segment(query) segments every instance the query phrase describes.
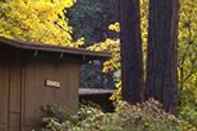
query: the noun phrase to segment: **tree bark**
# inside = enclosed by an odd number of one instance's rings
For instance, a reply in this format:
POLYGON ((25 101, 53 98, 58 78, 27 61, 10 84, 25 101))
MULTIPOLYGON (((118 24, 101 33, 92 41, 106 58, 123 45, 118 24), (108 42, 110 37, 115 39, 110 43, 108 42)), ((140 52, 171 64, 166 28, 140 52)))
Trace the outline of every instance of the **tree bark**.
POLYGON ((176 109, 177 99, 177 46, 178 24, 178 20, 179 0, 150 0, 149 11, 149 27, 148 50, 147 71, 146 94, 146 98, 152 97, 159 101, 163 103, 166 111, 171 113, 175 113, 176 109))
POLYGON ((120 0, 120 23, 121 29, 120 33, 121 45, 122 67, 122 87, 123 85, 122 91, 122 95, 124 99, 125 100, 132 104, 143 101, 142 100, 142 95, 143 81, 143 77, 142 48, 141 43, 140 22, 140 15, 139 0, 120 0))

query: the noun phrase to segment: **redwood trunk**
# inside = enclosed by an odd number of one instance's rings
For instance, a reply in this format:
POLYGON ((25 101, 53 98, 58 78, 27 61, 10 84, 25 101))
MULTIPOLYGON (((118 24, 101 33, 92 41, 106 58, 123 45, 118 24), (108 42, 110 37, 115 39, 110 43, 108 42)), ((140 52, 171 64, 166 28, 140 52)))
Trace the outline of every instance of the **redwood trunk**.
POLYGON ((147 72, 147 80, 146 84, 147 88, 147 98, 153 97, 163 103, 166 111, 171 113, 175 113, 177 101, 177 46, 178 18, 178 14, 179 4, 178 0, 150 0, 150 4, 149 27, 148 53, 147 72))
POLYGON ((140 17, 139 0, 120 0, 120 18, 121 30, 120 34, 121 42, 121 46, 122 66, 122 85, 123 83, 122 94, 123 98, 130 103, 134 104, 138 102, 141 102, 142 98, 143 77, 142 55, 141 37, 140 30, 140 17))

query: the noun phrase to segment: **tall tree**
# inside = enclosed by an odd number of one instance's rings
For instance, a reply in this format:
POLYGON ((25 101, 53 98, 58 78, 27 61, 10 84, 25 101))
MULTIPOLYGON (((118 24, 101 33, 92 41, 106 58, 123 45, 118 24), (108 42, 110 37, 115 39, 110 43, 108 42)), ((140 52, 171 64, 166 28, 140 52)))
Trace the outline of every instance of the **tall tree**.
POLYGON ((142 54, 141 38, 140 27, 140 15, 139 0, 120 0, 120 23, 121 29, 120 33, 121 45, 122 68, 122 82, 123 86, 122 91, 123 98, 130 103, 134 104, 134 103, 142 101, 142 97, 143 77, 142 54))
POLYGON ((146 84, 147 88, 147 98, 152 97, 158 100, 164 104, 164 107, 167 112, 175 113, 177 100, 177 46, 178 18, 179 0, 150 0, 149 11, 149 28, 148 51, 147 74, 147 80, 146 84))

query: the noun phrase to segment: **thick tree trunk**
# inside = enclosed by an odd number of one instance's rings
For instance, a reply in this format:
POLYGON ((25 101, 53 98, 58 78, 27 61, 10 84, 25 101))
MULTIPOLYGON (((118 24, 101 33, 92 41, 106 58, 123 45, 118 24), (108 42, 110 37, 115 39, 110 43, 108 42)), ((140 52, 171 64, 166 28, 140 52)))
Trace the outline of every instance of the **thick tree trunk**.
POLYGON ((121 46, 122 66, 122 85, 123 83, 122 93, 124 100, 128 101, 129 103, 134 104, 138 102, 141 102, 142 98, 143 77, 142 50, 141 42, 140 23, 140 15, 139 0, 120 0, 120 18, 121 30, 120 34, 121 42, 121 46))
POLYGON ((163 103, 166 111, 171 113, 175 113, 177 101, 177 46, 178 18, 178 14, 179 4, 178 0, 150 0, 150 5, 149 26, 149 30, 148 51, 147 74, 147 80, 146 84, 147 90, 147 98, 153 97, 163 103))

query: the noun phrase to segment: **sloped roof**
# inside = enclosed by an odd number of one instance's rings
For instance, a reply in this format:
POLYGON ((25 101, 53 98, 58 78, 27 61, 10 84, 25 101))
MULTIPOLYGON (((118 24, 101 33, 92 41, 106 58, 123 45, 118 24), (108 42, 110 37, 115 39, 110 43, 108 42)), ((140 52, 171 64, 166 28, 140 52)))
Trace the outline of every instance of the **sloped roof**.
POLYGON ((79 95, 83 96, 84 95, 108 95, 106 94, 112 95, 114 90, 112 89, 104 89, 90 88, 79 88, 79 95))
POLYGON ((9 46, 18 49, 28 50, 32 50, 44 52, 53 53, 63 53, 65 55, 70 55, 81 56, 85 57, 89 59, 109 59, 111 56, 111 54, 106 52, 96 52, 85 50, 87 49, 78 48, 64 47, 51 45, 47 44, 37 43, 23 41, 19 40, 15 40, 2 37, 0 37, 0 44, 8 45, 9 46))

